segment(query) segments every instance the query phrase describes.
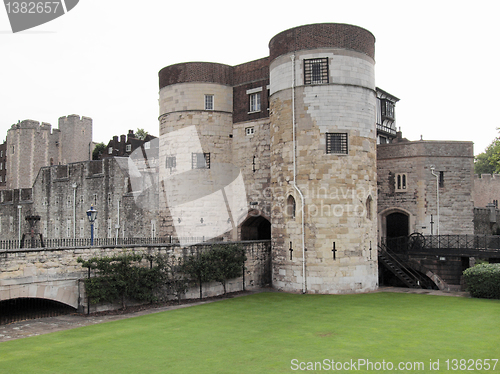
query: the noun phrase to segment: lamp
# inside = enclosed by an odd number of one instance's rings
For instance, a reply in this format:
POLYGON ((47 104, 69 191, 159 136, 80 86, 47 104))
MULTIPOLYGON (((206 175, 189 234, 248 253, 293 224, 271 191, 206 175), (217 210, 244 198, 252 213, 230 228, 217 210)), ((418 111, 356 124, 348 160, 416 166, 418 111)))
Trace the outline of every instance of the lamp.
POLYGON ((94 232, 94 223, 97 217, 97 215, 98 211, 94 209, 93 205, 91 205, 90 209, 86 212, 87 214, 87 216, 91 226, 91 246, 93 246, 94 232))

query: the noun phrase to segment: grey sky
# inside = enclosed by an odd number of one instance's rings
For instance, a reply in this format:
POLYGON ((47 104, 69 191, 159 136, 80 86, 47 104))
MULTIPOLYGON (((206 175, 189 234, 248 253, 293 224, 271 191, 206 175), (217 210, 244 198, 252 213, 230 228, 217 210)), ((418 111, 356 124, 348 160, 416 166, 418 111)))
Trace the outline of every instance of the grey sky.
POLYGON ((8 128, 19 120, 30 119, 51 123, 56 128, 59 116, 75 114, 91 117, 94 121, 94 142, 107 141, 114 135, 126 134, 129 129, 143 128, 158 136, 158 72, 163 66, 186 61, 207 61, 235 65, 267 56, 269 39, 283 30, 310 23, 333 22, 354 24, 372 32, 376 38, 376 85, 401 99, 397 106, 397 125, 410 140, 419 140, 421 135, 427 140, 474 140, 477 155, 497 136, 500 75, 497 57, 499 31, 498 0, 480 0, 473 2, 440 0, 426 1, 345 1, 331 0, 300 3, 287 1, 257 0, 250 2, 218 1, 138 2, 81 0, 75 8, 62 17, 30 30, 12 34, 5 9, 0 9, 0 136, 4 139, 8 128))

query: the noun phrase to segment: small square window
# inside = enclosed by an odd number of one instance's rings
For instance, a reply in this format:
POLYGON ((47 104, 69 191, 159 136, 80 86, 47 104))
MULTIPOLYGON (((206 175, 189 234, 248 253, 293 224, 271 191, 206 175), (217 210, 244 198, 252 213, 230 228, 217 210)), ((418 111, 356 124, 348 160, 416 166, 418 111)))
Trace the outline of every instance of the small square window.
POLYGON ((308 59, 304 60, 304 84, 321 84, 329 82, 328 63, 328 58, 318 58, 314 59, 308 59))
POLYGON ((131 144, 127 144, 126 147, 126 152, 131 152, 132 150, 132 145, 131 144))
POLYGON ((192 153, 192 169, 210 169, 210 153, 192 153))
POLYGON ((395 191, 398 192, 406 192, 407 190, 407 174, 405 173, 397 173, 395 176, 395 191))
POLYGON ((260 92, 258 92, 249 95, 250 101, 249 111, 252 112, 257 112, 261 111, 261 96, 260 92))
POLYGON ((245 133, 248 137, 248 135, 253 135, 255 131, 254 128, 255 127, 248 127, 246 128, 245 129, 245 133))
POLYGON ((108 149, 108 154, 112 154, 113 153, 113 149, 114 148, 110 147, 108 149))
POLYGON ((171 169, 176 167, 176 157, 174 156, 167 156, 166 158, 166 162, 165 167, 171 169))
POLYGON ((326 154, 348 154, 348 133, 326 133, 326 154))
POLYGON ((144 142, 144 148, 146 149, 150 149, 150 142, 146 142, 145 144, 144 142))
POLYGON ((205 110, 214 110, 214 95, 205 95, 205 110))

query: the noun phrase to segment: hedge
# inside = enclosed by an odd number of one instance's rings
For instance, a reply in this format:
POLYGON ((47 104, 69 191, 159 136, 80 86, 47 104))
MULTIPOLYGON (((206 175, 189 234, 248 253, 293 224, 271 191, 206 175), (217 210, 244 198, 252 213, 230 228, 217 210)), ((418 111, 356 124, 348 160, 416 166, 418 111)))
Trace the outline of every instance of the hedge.
POLYGON ((494 299, 500 299, 500 264, 479 264, 464 271, 463 273, 465 282, 467 287, 467 291, 469 291, 472 297, 494 299))

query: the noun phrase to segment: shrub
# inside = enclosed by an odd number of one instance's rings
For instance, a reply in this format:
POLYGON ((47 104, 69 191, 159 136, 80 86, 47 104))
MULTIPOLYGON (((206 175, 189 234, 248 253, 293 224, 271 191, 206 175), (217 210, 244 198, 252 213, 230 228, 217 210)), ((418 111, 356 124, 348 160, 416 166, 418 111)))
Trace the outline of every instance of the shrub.
POLYGON ((500 264, 480 264, 463 271, 464 279, 466 283, 467 289, 470 293, 472 297, 495 299, 500 299, 500 264))

